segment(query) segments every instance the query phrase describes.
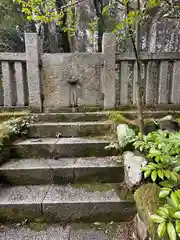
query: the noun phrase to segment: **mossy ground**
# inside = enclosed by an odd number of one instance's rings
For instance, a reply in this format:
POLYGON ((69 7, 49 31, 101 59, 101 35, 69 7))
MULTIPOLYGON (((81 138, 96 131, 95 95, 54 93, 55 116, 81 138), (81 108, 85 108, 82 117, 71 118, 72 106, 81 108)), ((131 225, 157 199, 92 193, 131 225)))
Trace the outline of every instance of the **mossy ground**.
POLYGON ((74 184, 70 185, 74 188, 79 189, 84 189, 88 192, 101 192, 110 191, 115 189, 115 186, 111 184, 99 184, 94 183, 92 184, 74 184))
POLYGON ((9 120, 13 118, 24 117, 29 115, 29 111, 27 110, 28 111, 23 111, 11 112, 3 111, 5 112, 0 112, 0 123, 4 121, 5 121, 9 120))
POLYGON ((45 222, 44 218, 37 218, 34 220, 35 221, 30 223, 26 226, 28 227, 32 230, 38 232, 45 230, 48 228, 48 224, 45 222))

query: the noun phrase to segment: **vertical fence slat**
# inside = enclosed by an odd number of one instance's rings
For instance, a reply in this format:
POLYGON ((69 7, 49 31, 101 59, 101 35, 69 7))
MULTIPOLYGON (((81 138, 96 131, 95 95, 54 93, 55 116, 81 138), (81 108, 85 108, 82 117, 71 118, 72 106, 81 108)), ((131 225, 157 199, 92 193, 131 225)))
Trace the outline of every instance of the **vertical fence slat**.
POLYGON ((17 89, 16 84, 15 73, 14 62, 10 62, 9 64, 10 70, 10 76, 11 74, 10 79, 11 89, 12 93, 10 94, 12 94, 11 99, 12 97, 12 106, 16 106, 17 104, 17 89))
POLYGON ((7 62, 2 61, 1 65, 2 67, 2 77, 3 81, 4 97, 4 106, 8 106, 8 107, 13 105, 12 93, 11 76, 12 76, 10 67, 9 62, 5 61, 7 62))
POLYGON ((136 104, 136 98, 137 100, 136 95, 136 89, 137 75, 136 73, 137 69, 137 64, 135 61, 133 68, 133 104, 136 104))
POLYGON ((17 105, 21 107, 21 106, 25 106, 25 91, 23 75, 22 63, 20 62, 15 62, 15 76, 16 80, 17 92, 17 105))
POLYGON ((24 90, 25 97, 24 95, 25 98, 24 99, 25 106, 28 106, 29 104, 29 91, 28 84, 27 75, 27 71, 26 62, 22 62, 22 72, 23 76, 24 90))
POLYGON ((117 65, 116 63, 116 108, 118 108, 120 104, 120 66, 121 66, 119 62, 117 65))
POLYGON ((3 86, 3 82, 2 79, 3 81, 2 76, 2 70, 1 61, 0 63, 0 106, 3 106, 4 104, 4 95, 3 86))
POLYGON ((121 80, 120 95, 120 104, 123 105, 127 105, 128 103, 128 80, 129 76, 128 69, 128 61, 122 61, 121 64, 121 80))
POLYGON ((158 65, 157 61, 149 61, 147 65, 147 73, 146 90, 146 104, 156 104, 158 96, 157 97, 158 89, 158 74, 159 76, 158 69, 158 65))
POLYGON ((160 66, 159 83, 159 92, 158 103, 161 104, 167 104, 169 99, 169 80, 168 76, 169 66, 169 62, 167 61, 161 61, 160 66))
POLYGON ((173 71, 172 84, 172 88, 171 103, 176 104, 180 104, 180 61, 176 61, 174 64, 173 71))

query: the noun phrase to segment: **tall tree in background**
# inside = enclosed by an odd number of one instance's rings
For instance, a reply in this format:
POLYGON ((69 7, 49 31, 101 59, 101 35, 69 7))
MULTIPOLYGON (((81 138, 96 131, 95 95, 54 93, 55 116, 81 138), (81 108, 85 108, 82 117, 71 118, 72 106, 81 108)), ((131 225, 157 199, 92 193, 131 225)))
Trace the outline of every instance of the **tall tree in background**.
POLYGON ((25 50, 24 37, 24 32, 27 31, 36 32, 36 27, 33 21, 29 22, 28 22, 26 17, 22 12, 21 6, 16 3, 12 0, 1 0, 0 3, 0 51, 4 51, 21 52, 25 50))
POLYGON ((98 38, 97 43, 98 41, 97 45, 98 43, 98 52, 101 52, 102 50, 102 39, 104 31, 104 20, 103 13, 102 15, 104 5, 103 4, 103 0, 93 0, 94 2, 94 3, 96 14, 98 21, 97 26, 98 38))

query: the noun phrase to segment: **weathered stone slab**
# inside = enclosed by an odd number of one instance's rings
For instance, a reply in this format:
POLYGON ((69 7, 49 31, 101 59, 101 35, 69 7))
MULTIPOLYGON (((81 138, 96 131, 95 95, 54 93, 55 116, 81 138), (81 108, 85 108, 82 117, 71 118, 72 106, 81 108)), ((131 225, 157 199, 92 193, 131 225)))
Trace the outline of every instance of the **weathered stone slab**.
POLYGON ((170 77, 168 73, 169 71, 169 62, 167 61, 161 61, 160 65, 159 82, 159 86, 158 103, 160 104, 164 104, 162 103, 166 104, 168 103, 170 98, 169 99, 170 93, 169 95, 170 91, 170 77))
POLYGON ((10 64, 7 60, 7 62, 3 62, 1 63, 2 69, 3 88, 4 98, 4 106, 14 106, 15 104, 14 93, 15 89, 13 89, 13 87, 12 80, 13 82, 12 75, 12 69, 10 68, 10 64))
POLYGON ((109 151, 104 148, 110 143, 108 141, 104 140, 95 139, 83 138, 73 138, 49 139, 45 139, 41 138, 43 139, 32 139, 18 142, 14 143, 13 150, 14 148, 14 154, 15 154, 20 157, 37 157, 41 158, 43 157, 47 158, 51 157, 53 158, 68 157, 85 157, 100 156, 115 155, 118 153, 114 151, 109 151))
MULTIPOLYGON (((112 222, 108 223, 99 223, 97 222, 93 224, 86 223, 88 224, 79 223, 63 225, 57 224, 42 224, 42 228, 41 224, 31 223, 25 226, 13 225, 14 224, 3 225, 4 233, 3 231, 1 240, 111 240, 109 239, 118 240, 128 240, 133 239, 133 222, 123 223, 116 223, 112 222), (39 226, 36 231, 36 225, 39 226)), ((0 235, 1 238, 1 232, 0 235)))
POLYGON ((24 187, 25 186, 5 187, 0 189, 0 220, 3 221, 22 221, 26 219, 32 220, 41 216, 41 204, 49 188, 49 186, 34 186, 28 185, 30 186, 24 187))
POLYGON ((120 90, 121 88, 120 97, 120 104, 125 105, 129 104, 128 103, 128 88, 129 74, 128 61, 124 62, 122 62, 121 65, 121 85, 120 90))
POLYGON ((99 121, 103 121, 108 120, 108 112, 96 112, 98 113, 92 112, 88 112, 84 113, 50 113, 40 114, 36 114, 36 120, 40 122, 84 122, 82 121, 88 122, 99 121))
POLYGON ((17 90, 17 106, 21 107, 25 106, 26 102, 26 100, 28 96, 25 96, 25 92, 27 95, 27 92, 25 88, 25 85, 23 73, 23 69, 22 62, 15 62, 15 74, 17 90))
POLYGON ((75 161, 77 161, 73 158, 67 158, 63 159, 56 159, 58 160, 52 159, 48 159, 47 161, 50 168, 52 172, 53 182, 55 184, 72 183, 73 183, 75 179, 74 177, 74 173, 75 161))
POLYGON ((157 61, 149 61, 147 65, 147 73, 146 90, 146 104, 157 104, 158 99, 157 95, 158 91, 158 66, 159 68, 158 63, 157 61))
POLYGON ((76 160, 74 171, 75 178, 75 182, 91 182, 89 181, 96 182, 105 182, 112 183, 119 182, 123 181, 124 175, 123 167, 119 165, 108 157, 104 158, 96 158, 92 157, 94 158, 80 158, 76 160))
POLYGON ((56 137, 56 135, 60 133, 61 137, 72 137, 95 136, 102 135, 110 130, 111 126, 113 126, 109 123, 99 122, 78 122, 74 123, 38 123, 29 125, 28 132, 29 137, 36 137, 34 138, 43 137, 56 137))
POLYGON ((172 86, 171 103, 175 104, 179 104, 180 102, 180 96, 179 92, 180 84, 180 61, 175 61, 173 69, 173 73, 172 86))
POLYGON ((4 235, 5 233, 6 238, 3 239, 3 237, 1 240, 44 240, 69 240, 70 231, 68 226, 63 228, 63 227, 59 225, 49 225, 45 224, 44 227, 44 229, 40 230, 32 230, 33 226, 31 223, 30 225, 25 227, 21 226, 14 226, 8 225, 10 226, 5 226, 5 230, 4 235))
POLYGON ((123 181, 123 177, 124 175, 123 171, 123 167, 118 165, 115 161, 108 157, 104 158, 94 158, 63 158, 55 160, 56 159, 15 159, 8 162, 4 164, 0 167, 0 175, 7 183, 15 185, 41 184, 48 184, 52 183, 57 184, 63 184, 79 182, 110 182, 114 183, 123 181))
POLYGON ((103 184, 97 185, 90 184, 85 186, 78 185, 52 186, 45 198, 42 204, 44 217, 48 221, 58 221, 69 222, 74 221, 102 221, 123 220, 127 220, 133 216, 135 212, 134 204, 130 201, 121 201, 118 196, 112 185, 108 184, 108 185, 103 184))
POLYGON ((51 156, 52 157, 53 150, 58 140, 59 139, 53 139, 49 138, 51 139, 28 139, 23 141, 19 141, 15 142, 13 148, 15 156, 23 158, 29 157, 30 158, 37 157, 42 158, 40 157, 45 157, 47 158, 51 156))
POLYGON ((44 54, 42 57, 44 76, 44 88, 45 100, 44 105, 46 109, 52 108, 57 109, 61 107, 72 107, 74 104, 78 106, 101 106, 100 77, 100 72, 102 60, 102 54, 98 53, 89 54, 85 53, 59 53, 57 54, 44 54))
POLYGON ((48 163, 46 159, 41 160, 41 159, 35 160, 37 159, 25 159, 19 160, 21 159, 16 159, 10 161, 6 163, 0 167, 0 174, 8 183, 18 185, 39 184, 47 184, 52 183, 52 172, 48 163))

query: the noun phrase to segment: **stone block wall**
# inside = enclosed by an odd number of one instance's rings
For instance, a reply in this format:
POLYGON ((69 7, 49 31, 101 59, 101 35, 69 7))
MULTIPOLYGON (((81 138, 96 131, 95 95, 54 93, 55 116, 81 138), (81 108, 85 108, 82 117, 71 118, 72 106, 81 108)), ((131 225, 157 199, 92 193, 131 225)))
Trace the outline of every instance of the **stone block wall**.
POLYGON ((101 91, 101 71, 103 63, 103 58, 102 54, 94 53, 93 54, 81 53, 64 54, 58 53, 60 54, 45 54, 42 56, 42 60, 44 76, 44 105, 45 109, 53 108, 76 107, 87 107, 103 106, 103 95, 101 91))
MULTIPOLYGON (((112 109, 127 106, 132 106, 136 104, 136 60, 134 54, 128 53, 129 54, 116 52, 116 40, 115 35, 106 32, 103 37, 102 53, 65 53, 43 54, 41 42, 36 34, 32 33, 25 33, 26 53, 0 53, 0 106, 5 107, 30 107, 33 111, 52 110, 58 111, 65 109, 88 107, 92 108, 97 107, 103 109, 112 109)), ((167 105, 171 108, 172 104, 178 106, 180 102, 179 87, 180 89, 179 72, 180 52, 153 53, 151 50, 151 53, 142 53, 141 89, 143 96, 143 103, 148 106, 167 105)))
POLYGON ((62 53, 52 54, 42 54, 42 62, 44 77, 44 109, 56 109, 76 107, 95 107, 106 108, 106 109, 115 107, 115 44, 116 44, 115 40, 114 35, 110 34, 104 35, 103 49, 103 53, 74 53, 66 54, 62 53))
POLYGON ((115 106, 115 40, 114 36, 110 34, 104 35, 103 49, 103 53, 74 53, 66 54, 62 53, 52 54, 43 54, 41 49, 40 41, 35 33, 25 33, 26 53, 0 53, 0 59, 2 70, 2 74, 0 88, 0 93, 2 92, 0 99, 0 105, 8 107, 14 106, 19 107, 29 106, 33 111, 41 111, 43 107, 45 110, 52 109, 56 110, 60 109, 76 107, 89 107, 112 108, 116 107, 115 106))

